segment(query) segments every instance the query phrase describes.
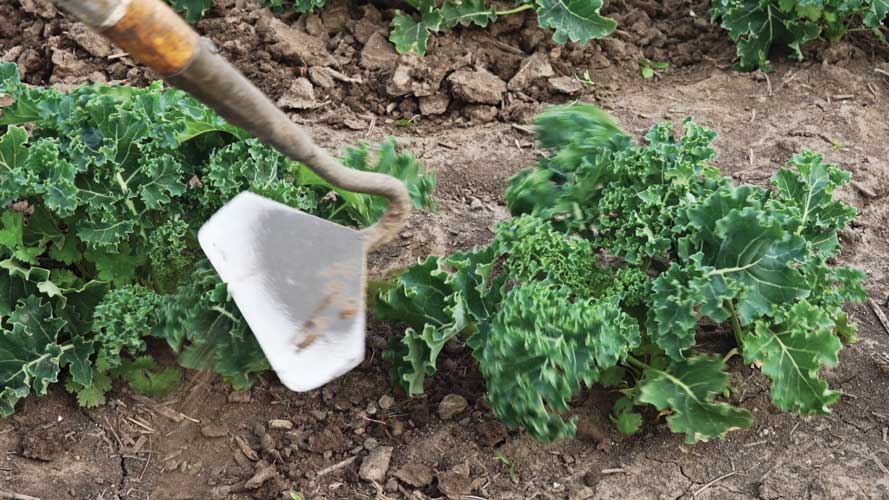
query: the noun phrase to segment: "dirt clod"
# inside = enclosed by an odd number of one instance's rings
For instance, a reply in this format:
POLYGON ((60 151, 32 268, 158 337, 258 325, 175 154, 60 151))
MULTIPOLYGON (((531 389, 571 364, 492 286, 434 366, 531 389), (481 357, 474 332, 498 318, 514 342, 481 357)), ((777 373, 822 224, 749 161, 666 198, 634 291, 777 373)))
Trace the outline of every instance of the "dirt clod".
POLYGON ((293 109, 310 109, 316 107, 317 103, 315 98, 314 89, 311 82, 306 78, 301 77, 294 80, 289 89, 282 97, 278 99, 277 104, 279 107, 293 109))
POLYGON ((433 471, 428 467, 419 463, 413 462, 407 464, 398 470, 394 476, 399 480, 410 486, 418 488, 423 488, 431 484, 433 479, 433 471))
POLYGON ((271 17, 264 17, 256 26, 258 32, 268 43, 272 44, 269 49, 273 56, 285 61, 312 66, 331 66, 338 67, 339 63, 328 51, 323 41, 303 31, 292 28, 277 18, 271 17))
POLYGON ((251 402, 252 398, 251 393, 248 389, 243 391, 235 391, 228 394, 227 401, 230 403, 247 403, 251 402))
POLYGON ((422 115, 439 115, 446 112, 450 103, 450 97, 446 94, 443 93, 430 96, 420 97, 419 100, 419 109, 422 115))
POLYGON ((450 499, 458 499, 463 496, 471 494, 472 490, 472 482, 467 476, 454 472, 443 472, 436 475, 438 490, 445 496, 450 499))
POLYGON ((438 415, 443 420, 450 420, 464 412, 468 407, 467 400, 462 396, 455 394, 449 394, 443 398, 438 407, 438 415))
POLYGON ((547 58, 546 54, 540 52, 536 52, 525 61, 517 72, 508 83, 507 88, 512 91, 523 91, 532 83, 538 79, 552 77, 555 73, 547 58))
POLYGON ((252 477, 245 482, 244 487, 246 489, 257 489, 268 481, 277 476, 277 472, 275 466, 269 464, 264 462, 259 462, 256 467, 256 471, 252 477))
POLYGON ((550 88, 559 93, 571 95, 578 93, 583 89, 583 84, 575 78, 564 76, 551 78, 548 81, 550 88))
POLYGON ((362 462, 359 472, 359 477, 365 481, 372 482, 383 483, 389 468, 393 451, 393 447, 389 446, 382 446, 370 451, 368 455, 362 462))
POLYGON ((393 46, 385 36, 379 32, 375 32, 369 38, 363 48, 360 55, 360 64, 363 68, 371 70, 393 70, 398 60, 398 56, 393 46))
POLYGON ((225 426, 216 424, 206 424, 201 429, 201 433, 204 437, 209 438, 219 438, 224 437, 228 435, 228 430, 225 426))
POLYGON ((448 81, 451 85, 452 90, 456 96, 470 103, 489 104, 498 104, 502 99, 503 94, 507 91, 506 83, 498 77, 484 69, 474 70, 462 69, 454 72, 448 77, 448 81))

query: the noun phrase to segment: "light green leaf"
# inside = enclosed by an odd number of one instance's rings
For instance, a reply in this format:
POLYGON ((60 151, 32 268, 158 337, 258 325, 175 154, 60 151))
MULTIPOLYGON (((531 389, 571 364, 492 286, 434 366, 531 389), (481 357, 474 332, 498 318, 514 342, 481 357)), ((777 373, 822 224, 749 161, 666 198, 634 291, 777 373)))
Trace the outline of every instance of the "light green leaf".
POLYGON ((440 30, 444 18, 442 12, 438 9, 434 0, 416 0, 416 5, 420 18, 418 22, 412 16, 397 10, 393 19, 389 40, 395 44, 396 50, 400 53, 413 52, 424 56, 427 50, 429 34, 440 30))
POLYGON ((541 27, 550 28, 555 30, 553 38, 558 44, 565 44, 568 40, 584 44, 595 38, 603 38, 611 34, 616 28, 617 24, 614 20, 601 16, 599 12, 603 4, 603 0, 535 0, 539 23, 541 27))

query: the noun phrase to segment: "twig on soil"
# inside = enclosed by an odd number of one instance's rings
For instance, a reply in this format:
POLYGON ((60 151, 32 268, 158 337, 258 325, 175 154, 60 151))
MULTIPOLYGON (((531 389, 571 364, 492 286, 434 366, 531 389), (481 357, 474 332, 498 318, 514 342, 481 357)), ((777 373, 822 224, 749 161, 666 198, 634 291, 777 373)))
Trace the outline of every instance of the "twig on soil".
POLYGON ((0 490, 0 499, 9 500, 41 500, 40 498, 22 494, 16 493, 0 490))
POLYGON ((850 100, 855 98, 855 96, 850 94, 844 94, 840 95, 836 95, 832 96, 833 100, 840 101, 846 100, 850 100))
POLYGON ((600 472, 601 474, 606 475, 612 474, 625 473, 626 471, 622 468, 611 468, 609 469, 602 469, 600 472))
POLYGON ((879 68, 875 68, 874 70, 875 72, 884 76, 889 77, 889 71, 884 70, 879 68))
POLYGON ((127 416, 127 420, 148 432, 149 433, 153 433, 156 431, 148 425, 133 418, 127 416))
POLYGON ((877 302, 871 298, 868 302, 870 306, 885 330, 889 334, 889 321, 877 302))
POLYGON ((758 441, 750 443, 743 445, 743 447, 748 448, 757 446, 768 443, 768 440, 761 440, 763 441, 758 441))
POLYGON ((889 476, 889 471, 876 454, 877 453, 872 453, 868 456, 872 459, 885 475, 889 476))
POLYGON ((119 448, 121 450, 125 448, 125 447, 121 439, 107 417, 104 417, 105 422, 118 444, 119 448))
MULTIPOLYGON (((141 472, 139 477, 139 481, 141 482, 148 467, 149 467, 153 453, 150 451, 148 451, 148 458, 141 472)), ((151 438, 149 435, 149 447, 151 447, 151 438)))
POLYGON ((871 189, 867 187, 856 181, 853 181, 851 184, 853 188, 854 188, 867 198, 872 199, 877 198, 877 193, 871 189))
POLYGON ((530 135, 534 135, 535 131, 530 127, 525 126, 513 123, 511 126, 514 129, 520 132, 530 135))
POLYGON ((692 498, 696 497, 704 491, 713 485, 720 481, 737 474, 737 471, 732 471, 717 478, 706 484, 702 487, 693 493, 692 498))
POLYGON ((316 478, 319 478, 323 476, 347 467, 357 459, 357 456, 353 456, 340 462, 322 469, 316 473, 316 478))
POLYGON ((767 83, 768 96, 771 97, 773 96, 773 88, 769 77, 767 73, 763 73, 764 76, 767 83))
POLYGON ((790 432, 788 437, 792 437, 793 434, 799 426, 801 422, 797 422, 790 432))

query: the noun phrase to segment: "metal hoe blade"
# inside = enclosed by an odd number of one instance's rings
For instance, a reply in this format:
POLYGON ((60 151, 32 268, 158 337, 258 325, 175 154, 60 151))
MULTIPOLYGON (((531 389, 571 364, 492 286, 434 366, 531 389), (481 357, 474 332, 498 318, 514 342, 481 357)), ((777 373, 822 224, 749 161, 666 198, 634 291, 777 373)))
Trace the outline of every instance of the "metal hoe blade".
POLYGON ((200 245, 223 280, 279 378, 292 391, 308 391, 325 384, 357 366, 364 359, 366 261, 361 233, 249 192, 243 192, 220 209, 198 232, 200 245))

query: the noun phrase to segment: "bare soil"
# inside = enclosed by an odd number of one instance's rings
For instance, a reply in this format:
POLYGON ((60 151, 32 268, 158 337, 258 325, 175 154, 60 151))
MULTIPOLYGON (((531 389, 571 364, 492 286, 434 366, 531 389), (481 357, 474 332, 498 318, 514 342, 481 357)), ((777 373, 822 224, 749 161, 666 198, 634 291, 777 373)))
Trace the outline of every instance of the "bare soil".
MULTIPOLYGON (((578 439, 544 444, 498 423, 484 400, 484 383, 464 345, 448 345, 425 397, 411 400, 391 390, 381 356, 387 337, 400 333, 372 321, 367 360, 355 371, 318 391, 291 394, 269 373, 248 393, 235 393, 214 377, 195 373, 168 401, 154 401, 116 388, 108 405, 95 410, 82 410, 62 388, 53 388, 48 397, 26 399, 13 417, 0 421, 0 491, 47 499, 287 499, 291 490, 308 499, 410 498, 561 499, 671 498, 734 499, 889 499, 889 336, 867 304, 849 309, 861 328, 861 342, 844 350, 839 367, 827 374, 832 386, 845 393, 830 417, 802 418, 782 413, 770 403, 766 379, 732 359, 738 402, 755 414, 755 427, 730 434, 726 440, 690 446, 668 431, 662 419, 650 418, 639 435, 625 438, 612 429, 607 414, 616 395, 597 388, 584 393, 573 406, 582 423, 578 439), (438 406, 447 395, 463 396, 468 407, 442 419, 438 406)), ((511 174, 533 165, 539 154, 523 123, 544 105, 579 100, 595 102, 612 112, 626 130, 640 134, 656 121, 679 122, 688 115, 719 132, 717 165, 740 181, 763 185, 795 152, 811 148, 852 172, 856 182, 841 194, 861 215, 844 236, 841 261, 869 271, 869 296, 889 314, 889 78, 873 69, 889 67, 887 53, 864 35, 834 48, 815 46, 802 63, 774 56, 774 72, 745 74, 732 70, 734 49, 725 34, 707 23, 707 1, 611 1, 605 11, 621 22, 618 34, 585 47, 556 47, 530 17, 503 20, 488 30, 468 29, 437 37, 427 58, 375 57, 387 52, 374 33, 386 29, 391 11, 333 0, 319 16, 274 15, 245 0, 220 0, 197 27, 264 90, 293 110, 293 119, 310 127, 319 142, 335 151, 361 140, 379 141, 390 134, 439 175, 438 212, 417 214, 399 239, 371 259, 377 275, 431 253, 442 254, 488 241, 493 223, 507 216, 501 195, 511 174), (482 68, 507 84, 530 63, 538 76, 518 79, 492 104, 472 101, 486 98, 451 84, 448 76, 463 69, 475 79, 482 68), (639 76, 640 58, 671 62, 655 80, 639 76), (565 90, 566 80, 589 71, 590 81, 565 90), (305 54, 295 40, 319 49, 305 54)), ((4 0, 0 2, 0 52, 21 64, 27 83, 69 86, 88 81, 122 81, 142 85, 154 77, 53 10, 44 0, 4 0)))

